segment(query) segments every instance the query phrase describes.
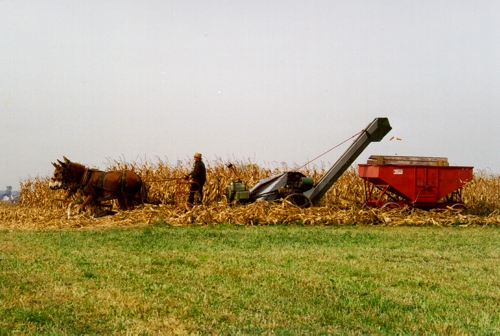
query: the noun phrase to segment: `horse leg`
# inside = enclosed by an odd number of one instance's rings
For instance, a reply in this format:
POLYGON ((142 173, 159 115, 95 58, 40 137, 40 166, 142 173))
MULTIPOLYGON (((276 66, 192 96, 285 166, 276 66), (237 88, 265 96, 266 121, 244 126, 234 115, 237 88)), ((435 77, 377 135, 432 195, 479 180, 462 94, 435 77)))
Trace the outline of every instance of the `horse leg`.
POLYGON ((92 203, 93 207, 93 213, 94 217, 101 217, 105 215, 109 212, 112 207, 112 205, 108 204, 104 204, 97 200, 92 203), (105 207, 108 210, 104 210, 105 207))
POLYGON ((126 210, 128 209, 127 204, 126 198, 123 196, 119 196, 117 200, 118 200, 118 205, 119 203, 120 210, 126 210))
POLYGON ((69 221, 71 214, 71 208, 74 202, 75 201, 71 201, 68 205, 67 210, 67 218, 69 221))
POLYGON ((77 214, 80 214, 85 208, 88 204, 92 202, 93 198, 93 196, 92 195, 88 195, 82 203, 78 209, 77 214))
MULTIPOLYGON (((74 205, 81 204, 83 201, 81 197, 81 196, 78 195, 73 197, 75 198, 70 202, 69 203, 67 209, 67 219, 70 219, 71 215, 71 209, 74 205)), ((72 192, 72 193, 67 196, 75 194, 75 191, 72 192)))
POLYGON ((128 198, 130 197, 125 197, 126 202, 127 206, 128 211, 129 210, 133 210, 135 206, 135 202, 133 198, 132 197, 128 198))

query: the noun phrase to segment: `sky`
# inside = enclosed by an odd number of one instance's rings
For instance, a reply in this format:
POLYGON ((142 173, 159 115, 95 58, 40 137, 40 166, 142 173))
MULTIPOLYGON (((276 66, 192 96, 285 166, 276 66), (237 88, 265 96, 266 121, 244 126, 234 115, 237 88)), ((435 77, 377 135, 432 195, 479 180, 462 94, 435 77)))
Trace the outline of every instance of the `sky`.
MULTIPOLYGON (((500 155, 496 150, 500 121, 500 0, 306 0, 161 0, 157 1, 99 0, 74 1, 52 0, 0 0, 0 190, 9 185, 16 191, 21 181, 51 175, 54 169, 51 163, 63 157, 104 170, 111 160, 142 163, 163 161, 173 163, 191 159, 194 152, 202 152, 205 162, 247 160, 271 168, 285 163, 291 167, 300 166, 353 136, 377 117, 388 117, 393 129, 380 143, 371 143, 354 163, 365 163, 369 155, 447 156, 450 165, 469 166, 495 174, 500 174, 500 155)), ((349 142, 317 159, 313 164, 333 164, 347 148, 349 142)))

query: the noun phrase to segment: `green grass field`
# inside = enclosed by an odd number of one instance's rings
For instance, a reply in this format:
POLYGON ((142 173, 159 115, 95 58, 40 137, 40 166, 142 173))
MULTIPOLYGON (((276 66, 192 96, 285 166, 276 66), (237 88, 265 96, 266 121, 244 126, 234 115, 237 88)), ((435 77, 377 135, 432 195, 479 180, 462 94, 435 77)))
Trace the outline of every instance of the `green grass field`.
POLYGON ((215 226, 171 227, 162 222, 149 227, 132 229, 44 231, 0 230, 0 334, 91 334, 128 333, 135 334, 238 333, 319 334, 323 333, 416 334, 500 334, 500 227, 443 227, 313 226, 271 226, 259 227, 220 225, 215 226))

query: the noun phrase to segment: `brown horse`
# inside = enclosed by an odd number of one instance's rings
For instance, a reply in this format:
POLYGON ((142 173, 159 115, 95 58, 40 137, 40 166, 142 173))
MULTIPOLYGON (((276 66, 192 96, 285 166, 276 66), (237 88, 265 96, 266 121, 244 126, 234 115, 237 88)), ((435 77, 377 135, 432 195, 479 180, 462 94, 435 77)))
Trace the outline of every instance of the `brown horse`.
POLYGON ((68 197, 80 189, 83 196, 83 201, 79 208, 78 213, 85 209, 88 204, 92 203, 100 205, 101 201, 117 199, 121 210, 132 210, 136 204, 142 204, 146 202, 147 198, 147 190, 140 176, 131 170, 113 171, 106 172, 94 169, 90 169, 81 164, 69 160, 63 156, 64 162, 57 160, 58 164, 52 163, 55 168, 53 175, 49 183, 50 189, 69 189, 68 197))

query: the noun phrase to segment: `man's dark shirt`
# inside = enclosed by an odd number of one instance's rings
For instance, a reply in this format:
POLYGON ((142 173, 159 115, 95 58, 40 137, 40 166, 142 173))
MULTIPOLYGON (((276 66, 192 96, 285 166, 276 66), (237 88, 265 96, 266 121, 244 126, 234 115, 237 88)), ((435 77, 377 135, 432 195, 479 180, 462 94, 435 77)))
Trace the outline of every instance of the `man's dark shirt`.
POLYGON ((200 184, 204 184, 206 180, 206 169, 204 164, 201 160, 194 162, 194 168, 192 172, 190 174, 193 180, 200 183, 200 184))

